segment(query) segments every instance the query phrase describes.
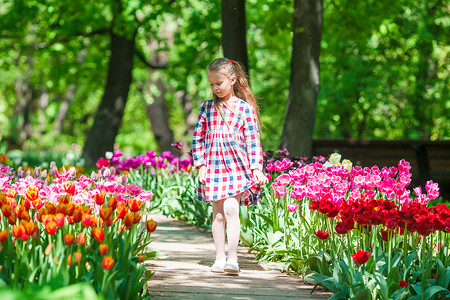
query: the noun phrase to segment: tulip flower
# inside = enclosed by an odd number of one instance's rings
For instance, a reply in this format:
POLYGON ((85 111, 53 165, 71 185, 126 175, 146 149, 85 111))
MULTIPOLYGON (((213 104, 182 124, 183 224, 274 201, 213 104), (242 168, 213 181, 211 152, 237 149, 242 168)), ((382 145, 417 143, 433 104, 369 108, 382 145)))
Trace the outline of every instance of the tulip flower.
POLYGON ((66 192, 67 193, 71 195, 73 195, 75 192, 75 183, 73 182, 65 182, 64 184, 64 188, 66 192))
POLYGON ((13 236, 16 238, 21 238, 21 237, 26 231, 24 226, 22 225, 17 226, 13 227, 12 232, 13 236))
POLYGON ((83 245, 84 245, 86 241, 86 237, 85 234, 81 233, 79 233, 77 239, 77 244, 82 246, 83 245))
POLYGON ((64 214, 60 213, 59 213, 54 217, 54 221, 58 227, 62 227, 64 224, 65 217, 64 214))
POLYGON ((98 242, 102 242, 104 240, 105 236, 104 230, 100 227, 97 227, 92 230, 92 235, 98 242))
POLYGON ((359 265, 362 265, 366 263, 369 258, 372 252, 364 251, 360 249, 361 250, 358 250, 356 254, 352 254, 351 256, 355 262, 359 265))
POLYGON ((99 254, 102 256, 104 256, 108 254, 109 248, 108 250, 108 245, 106 244, 100 244, 99 247, 99 254))
POLYGON ((97 205, 103 205, 104 201, 105 201, 105 197, 106 195, 102 193, 98 194, 96 194, 94 195, 94 199, 97 205))
POLYGON ((64 237, 64 243, 68 246, 72 245, 74 243, 75 239, 74 235, 72 234, 66 234, 64 237))
POLYGON ((102 266, 104 270, 110 270, 114 265, 114 259, 110 256, 105 256, 102 261, 102 266))
POLYGON ((328 230, 324 232, 321 230, 317 230, 319 231, 312 233, 315 235, 321 240, 326 240, 329 236, 329 232, 328 230))
POLYGON ((92 225, 93 225, 94 221, 93 216, 89 214, 85 214, 83 215, 81 220, 84 226, 89 227, 92 225))
POLYGON ((57 224, 53 221, 50 222, 45 225, 46 230, 48 234, 53 235, 56 233, 57 228, 57 224))
POLYGON ((294 212, 297 210, 297 204, 293 203, 289 203, 291 204, 288 204, 288 208, 289 212, 293 213, 294 212))
POLYGON ((130 231, 132 227, 132 226, 134 223, 134 214, 132 213, 127 213, 124 217, 124 224, 130 231))
POLYGON ((137 200, 133 199, 128 203, 131 213, 132 212, 136 212, 140 210, 143 204, 142 201, 137 200))
POLYGON ((53 244, 54 243, 49 243, 46 248, 44 252, 44 254, 48 256, 52 252, 53 244))
POLYGON ((9 235, 9 230, 7 229, 0 231, 0 243, 2 243, 6 241, 9 235))
POLYGON ((27 199, 33 202, 34 201, 38 199, 38 191, 37 187, 28 187, 28 189, 26 191, 26 195, 27 199))
POLYGON ((409 283, 407 281, 401 280, 399 281, 399 285, 401 288, 405 288, 408 287, 409 283))
POLYGON ((99 214, 101 219, 104 221, 107 221, 111 219, 112 213, 112 208, 110 207, 103 206, 100 210, 99 214))
POLYGON ((146 222, 146 227, 148 232, 153 232, 155 231, 157 226, 157 222, 152 219, 151 219, 146 222))

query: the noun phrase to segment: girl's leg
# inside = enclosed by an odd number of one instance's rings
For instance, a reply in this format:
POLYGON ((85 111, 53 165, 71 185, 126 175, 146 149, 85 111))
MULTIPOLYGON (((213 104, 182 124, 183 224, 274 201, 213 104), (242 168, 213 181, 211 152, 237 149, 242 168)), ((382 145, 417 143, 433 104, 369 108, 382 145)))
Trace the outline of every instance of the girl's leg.
POLYGON ((224 204, 224 200, 220 200, 218 201, 212 202, 213 211, 212 234, 216 250, 216 259, 226 259, 225 250, 225 225, 224 204))
POLYGON ((227 235, 228 245, 228 260, 232 260, 237 262, 237 251, 240 234, 240 228, 239 207, 239 203, 240 195, 236 195, 238 196, 228 198, 224 201, 223 205, 223 209, 225 214, 226 220, 227 235))

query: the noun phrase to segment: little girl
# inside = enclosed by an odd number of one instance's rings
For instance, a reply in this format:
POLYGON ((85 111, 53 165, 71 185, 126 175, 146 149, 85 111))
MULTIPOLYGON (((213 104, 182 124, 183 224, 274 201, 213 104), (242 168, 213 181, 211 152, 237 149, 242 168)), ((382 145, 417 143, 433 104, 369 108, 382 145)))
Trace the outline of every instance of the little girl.
POLYGON ((262 171, 263 157, 259 134, 260 124, 259 109, 243 69, 239 63, 225 58, 221 58, 213 61, 207 68, 207 75, 213 95, 213 100, 204 101, 201 105, 198 119, 193 136, 192 151, 194 163, 194 167, 199 169, 199 181, 197 191, 197 199, 206 202, 211 202, 213 207, 213 214, 212 233, 216 251, 216 260, 211 268, 211 272, 221 272, 238 273, 237 250, 240 233, 239 205, 251 206, 256 205, 261 198, 261 190, 260 185, 267 183, 268 179, 262 171), (228 258, 225 254, 225 221, 228 244, 228 258))

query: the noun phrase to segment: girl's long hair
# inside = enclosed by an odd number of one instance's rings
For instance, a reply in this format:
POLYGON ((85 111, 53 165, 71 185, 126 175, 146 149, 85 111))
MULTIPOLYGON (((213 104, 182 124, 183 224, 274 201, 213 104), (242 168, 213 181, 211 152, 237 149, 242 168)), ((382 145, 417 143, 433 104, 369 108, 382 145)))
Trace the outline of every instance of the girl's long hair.
MULTIPOLYGON (((215 71, 221 71, 228 75, 229 77, 236 76, 236 81, 233 86, 234 95, 250 104, 253 108, 257 116, 258 128, 261 129, 261 123, 259 107, 256 100, 254 95, 249 85, 248 77, 240 63, 236 61, 232 61, 226 58, 217 58, 208 66, 207 70, 208 72, 215 71)), ((225 120, 224 115, 220 105, 221 100, 213 93, 213 98, 215 107, 225 120)))

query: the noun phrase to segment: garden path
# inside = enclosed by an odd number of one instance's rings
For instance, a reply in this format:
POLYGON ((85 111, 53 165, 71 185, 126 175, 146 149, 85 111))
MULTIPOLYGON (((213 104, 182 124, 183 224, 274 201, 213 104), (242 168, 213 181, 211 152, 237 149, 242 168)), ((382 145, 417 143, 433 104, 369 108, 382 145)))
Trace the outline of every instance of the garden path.
POLYGON ((215 255, 214 245, 210 233, 176 220, 159 215, 150 215, 158 224, 156 231, 152 233, 151 248, 161 252, 165 257, 161 259, 146 261, 146 267, 155 272, 148 282, 151 299, 194 299, 198 300, 225 299, 263 300, 282 299, 327 299, 332 295, 321 290, 317 290, 311 295, 312 286, 307 284, 298 277, 288 275, 270 267, 269 264, 256 262, 253 254, 247 254, 248 248, 240 246, 238 255, 241 271, 238 276, 234 276, 210 272, 208 268, 212 265, 215 255))

